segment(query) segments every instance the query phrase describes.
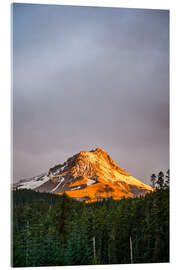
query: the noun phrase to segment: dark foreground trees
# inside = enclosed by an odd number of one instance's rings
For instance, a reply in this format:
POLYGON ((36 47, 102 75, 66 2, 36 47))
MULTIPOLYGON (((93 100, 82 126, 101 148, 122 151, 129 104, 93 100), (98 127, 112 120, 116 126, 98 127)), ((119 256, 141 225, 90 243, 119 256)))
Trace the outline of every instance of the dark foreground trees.
POLYGON ((155 191, 143 197, 131 199, 124 199, 117 201, 110 199, 100 202, 87 204, 73 200, 65 196, 60 196, 38 193, 28 190, 13 191, 14 204, 13 202, 13 241, 12 258, 14 267, 29 266, 44 266, 98 264, 114 264, 131 263, 130 237, 132 244, 132 259, 133 263, 163 262, 169 262, 169 187, 164 188, 159 188, 155 191))

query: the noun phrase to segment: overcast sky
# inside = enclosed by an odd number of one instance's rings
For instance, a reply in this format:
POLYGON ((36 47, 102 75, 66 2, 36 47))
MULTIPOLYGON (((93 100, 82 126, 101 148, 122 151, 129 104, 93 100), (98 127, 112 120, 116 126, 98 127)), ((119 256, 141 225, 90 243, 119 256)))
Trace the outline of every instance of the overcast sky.
POLYGON ((83 7, 19 4, 14 4, 12 9, 13 17, 13 135, 13 173, 14 181, 24 178, 34 176, 47 171, 51 166, 64 162, 69 157, 83 150, 88 151, 97 147, 102 147, 120 166, 132 175, 145 183, 149 183, 150 175, 169 168, 169 12, 165 10, 156 10, 83 7))

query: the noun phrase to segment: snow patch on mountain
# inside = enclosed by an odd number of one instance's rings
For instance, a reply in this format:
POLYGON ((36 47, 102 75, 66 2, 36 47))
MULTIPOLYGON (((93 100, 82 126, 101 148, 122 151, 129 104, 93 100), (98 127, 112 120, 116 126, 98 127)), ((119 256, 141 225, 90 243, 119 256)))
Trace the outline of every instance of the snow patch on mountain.
POLYGON ((58 189, 58 188, 65 179, 66 178, 62 177, 57 180, 59 180, 57 186, 50 191, 53 192, 58 189))
POLYGON ((47 175, 43 175, 45 176, 38 178, 40 177, 36 177, 32 178, 27 182, 20 183, 20 186, 19 184, 18 189, 34 189, 40 186, 48 181, 49 181, 50 178, 47 175))
POLYGON ((91 185, 96 183, 96 180, 88 179, 87 184, 87 186, 91 185))
POLYGON ((71 188, 71 191, 79 189, 81 189, 81 186, 77 186, 73 188, 71 188))

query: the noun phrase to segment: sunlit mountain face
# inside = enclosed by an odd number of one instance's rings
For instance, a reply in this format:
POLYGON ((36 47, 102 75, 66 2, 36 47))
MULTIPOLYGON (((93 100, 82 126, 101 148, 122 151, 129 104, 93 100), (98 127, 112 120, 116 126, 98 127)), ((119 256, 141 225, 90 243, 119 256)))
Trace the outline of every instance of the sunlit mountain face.
POLYGON ((129 197, 133 198, 142 195, 144 195, 148 192, 153 191, 153 188, 141 182, 119 167, 117 163, 101 148, 89 151, 82 151, 67 159, 67 161, 62 164, 57 165, 49 169, 48 173, 45 173, 35 177, 21 180, 16 184, 14 186, 15 189, 32 189, 39 192, 47 192, 61 195, 65 193, 70 197, 80 201, 93 202, 111 197, 116 200, 129 197))

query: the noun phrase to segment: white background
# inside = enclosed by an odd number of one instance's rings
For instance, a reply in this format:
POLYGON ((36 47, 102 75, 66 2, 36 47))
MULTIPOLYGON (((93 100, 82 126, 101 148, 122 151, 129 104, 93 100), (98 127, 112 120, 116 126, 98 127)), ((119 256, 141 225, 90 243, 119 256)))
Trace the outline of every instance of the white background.
MULTIPOLYGON (((99 6, 125 7, 134 8, 170 9, 170 96, 170 159, 171 181, 171 193, 170 226, 171 234, 170 255, 171 264, 161 264, 116 265, 104 266, 61 267, 61 269, 100 269, 145 269, 175 269, 180 267, 180 237, 179 233, 180 229, 180 204, 179 200, 180 194, 180 160, 179 156, 180 148, 180 84, 180 52, 180 9, 178 0, 153 0, 149 1, 137 0, 128 0, 124 1, 116 0, 72 0, 56 1, 52 0, 48 1, 39 0, 29 1, 17 1, 16 2, 23 3, 56 4, 76 5, 99 6)), ((0 0, 0 81, 1 85, 0 92, 0 121, 1 125, 0 136, 0 219, 0 265, 1 269, 10 269, 10 214, 11 204, 10 195, 11 173, 11 89, 11 35, 10 4, 14 1, 10 0, 0 0)), ((49 267, 46 269, 59 269, 59 267, 49 267)))

